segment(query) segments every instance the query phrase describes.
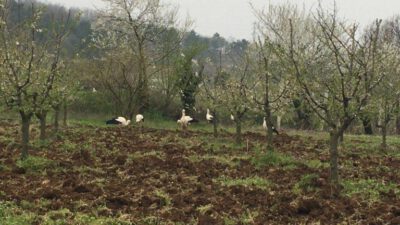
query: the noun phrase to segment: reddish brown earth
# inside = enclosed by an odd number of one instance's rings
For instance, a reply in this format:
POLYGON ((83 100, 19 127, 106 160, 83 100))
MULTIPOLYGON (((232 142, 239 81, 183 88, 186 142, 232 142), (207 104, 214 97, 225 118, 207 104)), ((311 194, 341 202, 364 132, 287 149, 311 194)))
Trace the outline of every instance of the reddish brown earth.
MULTIPOLYGON (((10 170, 0 171, 0 190, 4 192, 0 197, 1 201, 13 201, 18 204, 23 200, 31 202, 47 199, 52 203, 47 206, 36 209, 35 213, 42 214, 48 211, 67 208, 72 212, 92 213, 96 208, 99 216, 115 216, 125 214, 128 221, 135 222, 148 216, 158 217, 162 221, 181 222, 188 225, 195 221, 199 224, 224 224, 224 218, 231 218, 238 221, 246 215, 252 215, 248 224, 327 224, 400 224, 400 199, 395 193, 381 193, 380 201, 372 202, 363 200, 362 196, 331 196, 332 191, 328 183, 329 169, 315 169, 307 167, 303 162, 310 159, 320 159, 322 163, 329 160, 325 142, 283 134, 275 137, 274 146, 278 152, 290 155, 297 160, 295 168, 289 169, 279 166, 271 166, 256 168, 249 159, 238 158, 242 153, 249 151, 248 156, 254 156, 253 146, 265 140, 263 135, 256 133, 244 133, 244 139, 249 141, 249 147, 235 148, 223 146, 217 151, 213 150, 205 140, 212 140, 211 134, 191 131, 185 134, 178 131, 172 131, 144 128, 140 131, 136 128, 106 128, 74 127, 66 130, 60 140, 53 142, 48 146, 31 150, 30 154, 45 157, 54 161, 57 165, 42 172, 32 172, 16 167, 15 163, 19 156, 18 147, 0 141, 0 159, 10 170), (252 186, 225 186, 215 181, 218 177, 244 178, 256 175, 271 181, 272 185, 267 190, 252 186), (303 175, 315 173, 319 176, 312 181, 313 191, 305 191, 301 194, 294 194, 293 188, 303 175), (216 159, 200 159, 204 155, 231 156, 237 165, 231 166, 216 159), (170 196, 170 201, 155 193, 160 190, 170 196), (199 212, 198 207, 212 205, 207 211, 199 212), (72 150, 65 147, 67 142, 77 144, 72 150), (201 160, 190 160, 194 155, 201 160)), ((399 173, 373 170, 378 165, 384 165, 390 168, 399 168, 400 162, 399 158, 383 157, 361 157, 356 154, 342 154, 341 161, 347 160, 353 164, 352 170, 342 169, 341 174, 342 178, 374 178, 399 184, 399 173)), ((222 139, 233 142, 233 137, 226 133, 222 139)))

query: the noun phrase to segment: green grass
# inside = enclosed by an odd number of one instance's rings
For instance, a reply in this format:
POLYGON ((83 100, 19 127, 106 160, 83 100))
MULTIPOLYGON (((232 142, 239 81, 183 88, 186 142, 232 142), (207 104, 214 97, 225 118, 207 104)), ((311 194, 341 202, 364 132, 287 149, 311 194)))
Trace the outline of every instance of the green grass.
POLYGON ((100 216, 96 216, 87 214, 77 213, 72 212, 68 209, 64 208, 57 210, 49 211, 44 214, 39 214, 29 211, 34 209, 40 205, 36 206, 36 203, 22 202, 21 207, 12 202, 4 202, 0 201, 0 225, 30 225, 34 224, 51 225, 65 224, 88 225, 116 225, 133 224, 122 219, 116 218, 109 218, 100 216))
POLYGON ((211 204, 206 204, 208 205, 203 205, 196 208, 196 209, 199 213, 203 215, 205 214, 213 208, 213 205, 211 204))
POLYGON ((249 157, 243 156, 230 156, 214 155, 209 154, 205 155, 191 155, 187 158, 192 162, 199 162, 203 160, 214 160, 219 163, 227 165, 231 167, 235 167, 239 165, 239 161, 234 161, 234 159, 249 159, 249 157))
POLYGON ((5 171, 10 171, 11 169, 6 165, 2 162, 0 160, 0 172, 5 171))
POLYGON ((388 193, 389 191, 393 191, 397 196, 400 192, 400 190, 397 184, 393 183, 384 183, 381 181, 376 180, 372 179, 359 179, 357 180, 344 180, 342 183, 344 187, 343 193, 348 196, 358 196, 366 200, 373 201, 377 201, 380 199, 380 195, 383 193, 388 193))
POLYGON ((28 225, 33 224, 34 221, 36 217, 35 213, 30 212, 22 209, 15 205, 14 203, 10 202, 0 202, 0 224, 5 225, 28 225))
POLYGON ((142 152, 136 152, 129 154, 127 158, 127 162, 130 163, 134 162, 136 160, 141 160, 143 158, 151 156, 154 156, 160 159, 164 160, 166 156, 165 152, 153 150, 152 151, 142 152))
POLYGON ((320 160, 316 159, 310 159, 312 160, 307 160, 304 164, 308 167, 314 169, 322 169, 329 168, 329 163, 325 162, 321 162, 320 160))
POLYGON ((155 190, 154 194, 158 199, 159 197, 160 203, 160 205, 163 206, 170 206, 172 203, 172 198, 167 194, 169 193, 167 193, 162 190, 155 190))
POLYGON ((19 167, 24 169, 28 171, 37 172, 44 171, 42 170, 53 168, 55 165, 56 167, 56 162, 46 158, 37 156, 31 156, 33 155, 29 156, 26 159, 22 160, 21 159, 16 162, 16 165, 19 167))
POLYGON ((269 151, 265 153, 263 152, 258 152, 254 157, 251 162, 258 168, 268 166, 278 166, 285 167, 289 169, 291 168, 295 168, 297 163, 291 156, 287 155, 274 151, 269 151))
POLYGON ((270 181, 260 177, 256 176, 244 178, 236 179, 224 176, 222 176, 218 178, 213 181, 221 184, 224 186, 228 186, 228 187, 232 186, 236 186, 255 187, 265 190, 269 188, 272 184, 270 181))
MULTIPOLYGON (((375 135, 369 135, 347 134, 344 135, 344 142, 340 144, 341 151, 345 156, 350 155, 357 155, 360 157, 379 157, 386 156, 396 158, 400 158, 400 151, 397 150, 400 148, 400 138, 395 135, 391 135, 387 136, 387 142, 388 148, 386 151, 382 151, 381 147, 382 137, 377 131, 375 135)), ((292 136, 296 135, 303 139, 306 142, 308 142, 310 138, 314 140, 322 140, 328 143, 329 139, 329 133, 325 132, 314 131, 310 131, 288 130, 287 133, 292 136)), ((327 144, 326 151, 330 146, 327 144)))
POLYGON ((316 187, 313 186, 313 182, 320 177, 316 174, 307 174, 303 176, 302 176, 300 180, 295 184, 293 188, 293 192, 298 195, 302 194, 303 193, 311 192, 316 190, 316 187))

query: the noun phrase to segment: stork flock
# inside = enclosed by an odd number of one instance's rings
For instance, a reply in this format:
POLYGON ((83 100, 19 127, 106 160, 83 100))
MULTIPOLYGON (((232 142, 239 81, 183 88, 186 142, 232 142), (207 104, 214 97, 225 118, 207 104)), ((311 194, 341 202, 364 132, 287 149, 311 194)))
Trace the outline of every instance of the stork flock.
MULTIPOLYGON (((181 118, 177 120, 177 123, 180 124, 183 130, 186 130, 191 123, 197 122, 199 121, 195 119, 188 115, 186 115, 186 113, 185 109, 182 109, 182 113, 181 118)), ((107 126, 108 125, 113 125, 128 126, 131 122, 131 120, 127 120, 125 117, 119 116, 106 121, 107 126)), ((214 116, 211 114, 209 109, 207 109, 206 118, 207 122, 209 123, 213 122, 214 116)), ((135 118, 136 123, 140 123, 144 122, 144 116, 141 114, 137 114, 135 118)), ((266 121, 266 119, 264 116, 263 121, 263 127, 266 131, 268 129, 266 121)), ((272 127, 273 132, 279 135, 279 134, 278 130, 274 127, 272 127)), ((230 118, 234 122, 235 118, 231 113, 230 118)))
MULTIPOLYGON (((106 124, 109 125, 115 125, 128 126, 131 122, 131 120, 128 120, 124 117, 118 116, 120 117, 113 118, 109 120, 106 121, 106 124)), ((136 117, 136 123, 139 123, 144 122, 144 116, 141 114, 137 114, 136 117)))

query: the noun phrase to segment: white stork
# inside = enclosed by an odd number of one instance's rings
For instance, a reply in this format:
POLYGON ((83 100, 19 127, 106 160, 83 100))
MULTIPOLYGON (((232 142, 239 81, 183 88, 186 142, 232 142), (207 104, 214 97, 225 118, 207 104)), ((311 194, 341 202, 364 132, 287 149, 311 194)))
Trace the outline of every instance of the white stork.
POLYGON ((144 116, 141 114, 137 114, 136 117, 136 123, 144 122, 144 116))
POLYGON ((112 124, 125 126, 129 125, 131 121, 129 120, 127 120, 123 117, 116 117, 118 118, 114 118, 110 120, 106 121, 106 124, 112 124))
POLYGON ((210 114, 210 110, 208 108, 207 110, 206 119, 208 122, 212 122, 213 120, 213 115, 210 114))

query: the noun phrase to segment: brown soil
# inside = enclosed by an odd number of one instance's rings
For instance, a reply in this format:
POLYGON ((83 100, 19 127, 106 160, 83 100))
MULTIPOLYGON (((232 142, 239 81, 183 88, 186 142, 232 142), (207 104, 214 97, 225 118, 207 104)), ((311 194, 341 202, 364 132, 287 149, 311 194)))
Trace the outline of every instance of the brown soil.
MULTIPOLYGON (((196 142, 196 137, 207 136, 212 140, 212 134, 189 131, 183 134, 178 131, 159 130, 142 128, 142 132, 134 128, 75 128, 64 131, 63 138, 40 150, 32 150, 29 154, 45 157, 53 160, 58 164, 44 172, 36 173, 16 167, 15 163, 19 156, 18 146, 8 147, 7 143, 0 143, 0 158, 5 166, 13 169, 0 171, 0 190, 5 193, 0 196, 0 200, 14 201, 19 203, 23 200, 34 202, 44 198, 50 200, 51 204, 43 208, 38 208, 36 214, 67 207, 72 212, 92 213, 93 209, 103 207, 97 214, 105 216, 112 216, 127 214, 136 219, 154 215, 162 220, 188 224, 195 220, 199 224, 224 224, 224 218, 233 218, 238 221, 246 215, 253 220, 248 224, 311 224, 316 221, 322 224, 400 224, 400 202, 395 193, 382 193, 381 201, 372 203, 364 201, 361 197, 350 197, 343 195, 333 198, 329 180, 329 169, 312 169, 300 163, 293 170, 278 166, 255 168, 250 160, 239 158, 243 151, 224 146, 220 151, 210 152, 201 141, 196 142), (273 183, 268 189, 261 189, 254 186, 225 186, 214 180, 222 176, 237 178, 257 176, 267 179, 273 183), (318 174, 318 178, 311 181, 315 190, 298 195, 293 192, 294 186, 305 174, 318 174), (199 157, 212 154, 216 156, 237 155, 235 167, 214 159, 190 160, 194 156, 199 157), (64 148, 66 141, 76 144, 75 150, 64 148), (193 140, 189 147, 181 142, 182 138, 193 140), (198 208, 207 205, 211 207, 203 211, 198 208)), ((376 166, 381 165, 398 169, 400 165, 399 158, 381 157, 361 157, 354 155, 345 159, 354 164, 354 170, 341 170, 341 178, 377 178, 399 184, 399 173, 376 170, 376 166)), ((318 159, 327 163, 329 159, 325 142, 283 134, 275 137, 274 144, 278 152, 289 154, 300 162, 310 159, 318 159)), ((245 133, 243 137, 253 143, 263 143, 266 137, 257 133, 245 133)), ((225 138, 235 141, 229 134, 225 134, 225 138)), ((345 160, 343 155, 341 161, 345 160)))

